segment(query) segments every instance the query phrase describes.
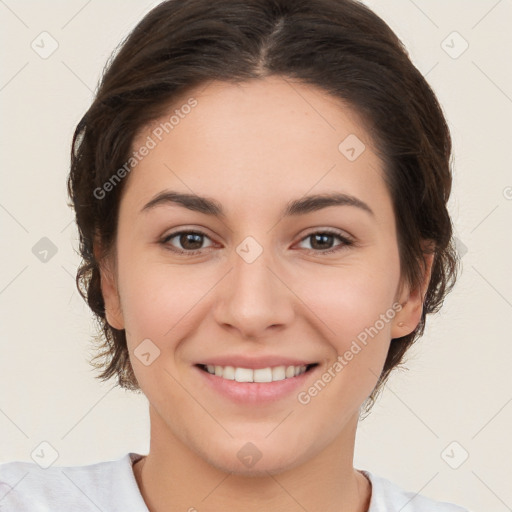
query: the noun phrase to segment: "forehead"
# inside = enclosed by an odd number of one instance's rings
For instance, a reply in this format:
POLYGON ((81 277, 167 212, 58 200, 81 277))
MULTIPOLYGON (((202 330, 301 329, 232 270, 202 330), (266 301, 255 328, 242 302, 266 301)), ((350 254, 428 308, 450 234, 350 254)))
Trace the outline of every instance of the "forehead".
POLYGON ((238 83, 211 82, 186 92, 174 100, 165 114, 140 130, 134 140, 132 149, 136 150, 151 140, 152 148, 130 175, 127 188, 139 203, 166 187, 216 197, 237 206, 237 212, 261 204, 261 200, 282 202, 289 197, 297 198, 309 192, 318 193, 334 189, 359 196, 366 201, 371 200, 369 190, 381 195, 385 192, 381 163, 373 149, 373 144, 360 118, 355 111, 317 87, 278 77, 238 83))
POLYGON ((146 134, 161 130, 163 139, 172 132, 175 138, 188 127, 195 129, 197 142, 207 143, 206 137, 211 140, 213 128, 217 143, 223 135, 229 135, 230 140, 250 143, 250 136, 264 136, 279 135, 279 139, 273 139, 277 148, 284 138, 298 140, 310 139, 312 145, 318 137, 327 138, 326 145, 347 134, 356 134, 368 144, 372 144, 365 128, 363 118, 344 101, 331 95, 319 87, 286 77, 272 76, 261 79, 255 79, 239 83, 211 81, 181 93, 168 104, 166 112, 160 117, 142 128, 134 140, 135 146, 144 141, 146 134), (198 140, 203 135, 203 141, 198 140), (188 105, 195 104, 192 108, 188 105))

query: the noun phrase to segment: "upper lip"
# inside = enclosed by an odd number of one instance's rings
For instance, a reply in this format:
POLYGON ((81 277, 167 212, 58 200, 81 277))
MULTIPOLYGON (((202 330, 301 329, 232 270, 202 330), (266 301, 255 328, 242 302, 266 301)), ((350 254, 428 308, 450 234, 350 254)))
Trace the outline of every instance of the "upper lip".
POLYGON ((252 357, 239 355, 223 356, 214 357, 203 360, 198 364, 202 365, 223 366, 230 366, 243 368, 254 369, 281 366, 305 366, 315 364, 315 361, 307 361, 307 360, 275 355, 271 355, 256 357, 252 357))

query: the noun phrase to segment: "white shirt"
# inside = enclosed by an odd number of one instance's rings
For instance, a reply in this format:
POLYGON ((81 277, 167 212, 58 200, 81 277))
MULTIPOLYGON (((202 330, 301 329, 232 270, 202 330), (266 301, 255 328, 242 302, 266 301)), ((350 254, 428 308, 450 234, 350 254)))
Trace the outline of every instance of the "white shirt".
MULTIPOLYGON (((34 463, 24 462, 11 462, 0 464, 0 512, 135 512, 149 512, 137 485, 132 466, 142 455, 130 451, 120 459, 83 466, 67 467, 52 466, 44 470, 34 463)), ((363 470, 364 475, 369 479, 372 485, 371 503, 368 512, 468 512, 467 510, 453 504, 435 501, 414 493, 404 491, 390 481, 363 470)), ((202 508, 198 502, 195 506, 199 512, 202 508)), ((193 511, 194 504, 190 503, 193 511)))

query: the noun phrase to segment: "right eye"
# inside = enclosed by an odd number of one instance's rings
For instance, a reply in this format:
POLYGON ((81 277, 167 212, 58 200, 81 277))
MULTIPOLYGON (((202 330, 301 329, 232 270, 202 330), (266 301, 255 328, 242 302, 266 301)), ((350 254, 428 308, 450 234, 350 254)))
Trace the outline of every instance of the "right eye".
MULTIPOLYGON (((198 231, 184 230, 168 234, 160 241, 164 246, 170 250, 179 254, 188 255, 194 255, 199 253, 203 250, 201 247, 204 241, 204 238, 210 239, 205 233, 198 231), (173 239, 177 239, 175 243, 179 244, 183 248, 177 248, 172 242, 173 239)), ((209 248, 214 244, 210 244, 209 248)))

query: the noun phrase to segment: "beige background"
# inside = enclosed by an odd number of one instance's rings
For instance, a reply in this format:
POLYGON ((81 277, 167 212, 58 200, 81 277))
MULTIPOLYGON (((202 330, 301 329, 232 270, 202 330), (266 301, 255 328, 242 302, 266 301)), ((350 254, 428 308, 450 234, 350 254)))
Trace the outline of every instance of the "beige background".
MULTIPOLYGON (((500 512, 512 509, 511 464, 512 384, 510 379, 512 298, 512 275, 510 271, 512 204, 512 179, 509 153, 512 142, 511 0, 376 0, 368 2, 403 39, 415 63, 435 89, 447 115, 454 141, 454 193, 450 205, 460 245, 465 251, 462 276, 440 315, 430 321, 426 334, 409 355, 409 371, 396 373, 370 416, 360 424, 354 465, 382 475, 408 489, 436 498, 452 501, 473 509, 500 512), (453 58, 463 47, 466 40, 470 47, 457 58, 453 58), (461 462, 467 451, 469 458, 456 469, 451 468, 461 462)), ((1 137, 0 242, 1 253, 0 278, 0 462, 31 459, 31 453, 45 440, 58 452, 57 465, 85 464, 119 457, 128 451, 148 452, 148 419, 146 398, 98 382, 86 361, 90 350, 89 337, 94 327, 88 310, 75 291, 76 233, 65 191, 72 131, 89 104, 106 59, 125 35, 157 1, 72 0, 48 2, 0 0, 1 73, 0 78, 1 137), (55 52, 44 60, 30 45, 45 30, 59 43, 55 52), (31 250, 43 236, 51 240, 57 251, 45 264, 31 250)), ((46 39, 45 49, 51 49, 51 39, 46 39)))

